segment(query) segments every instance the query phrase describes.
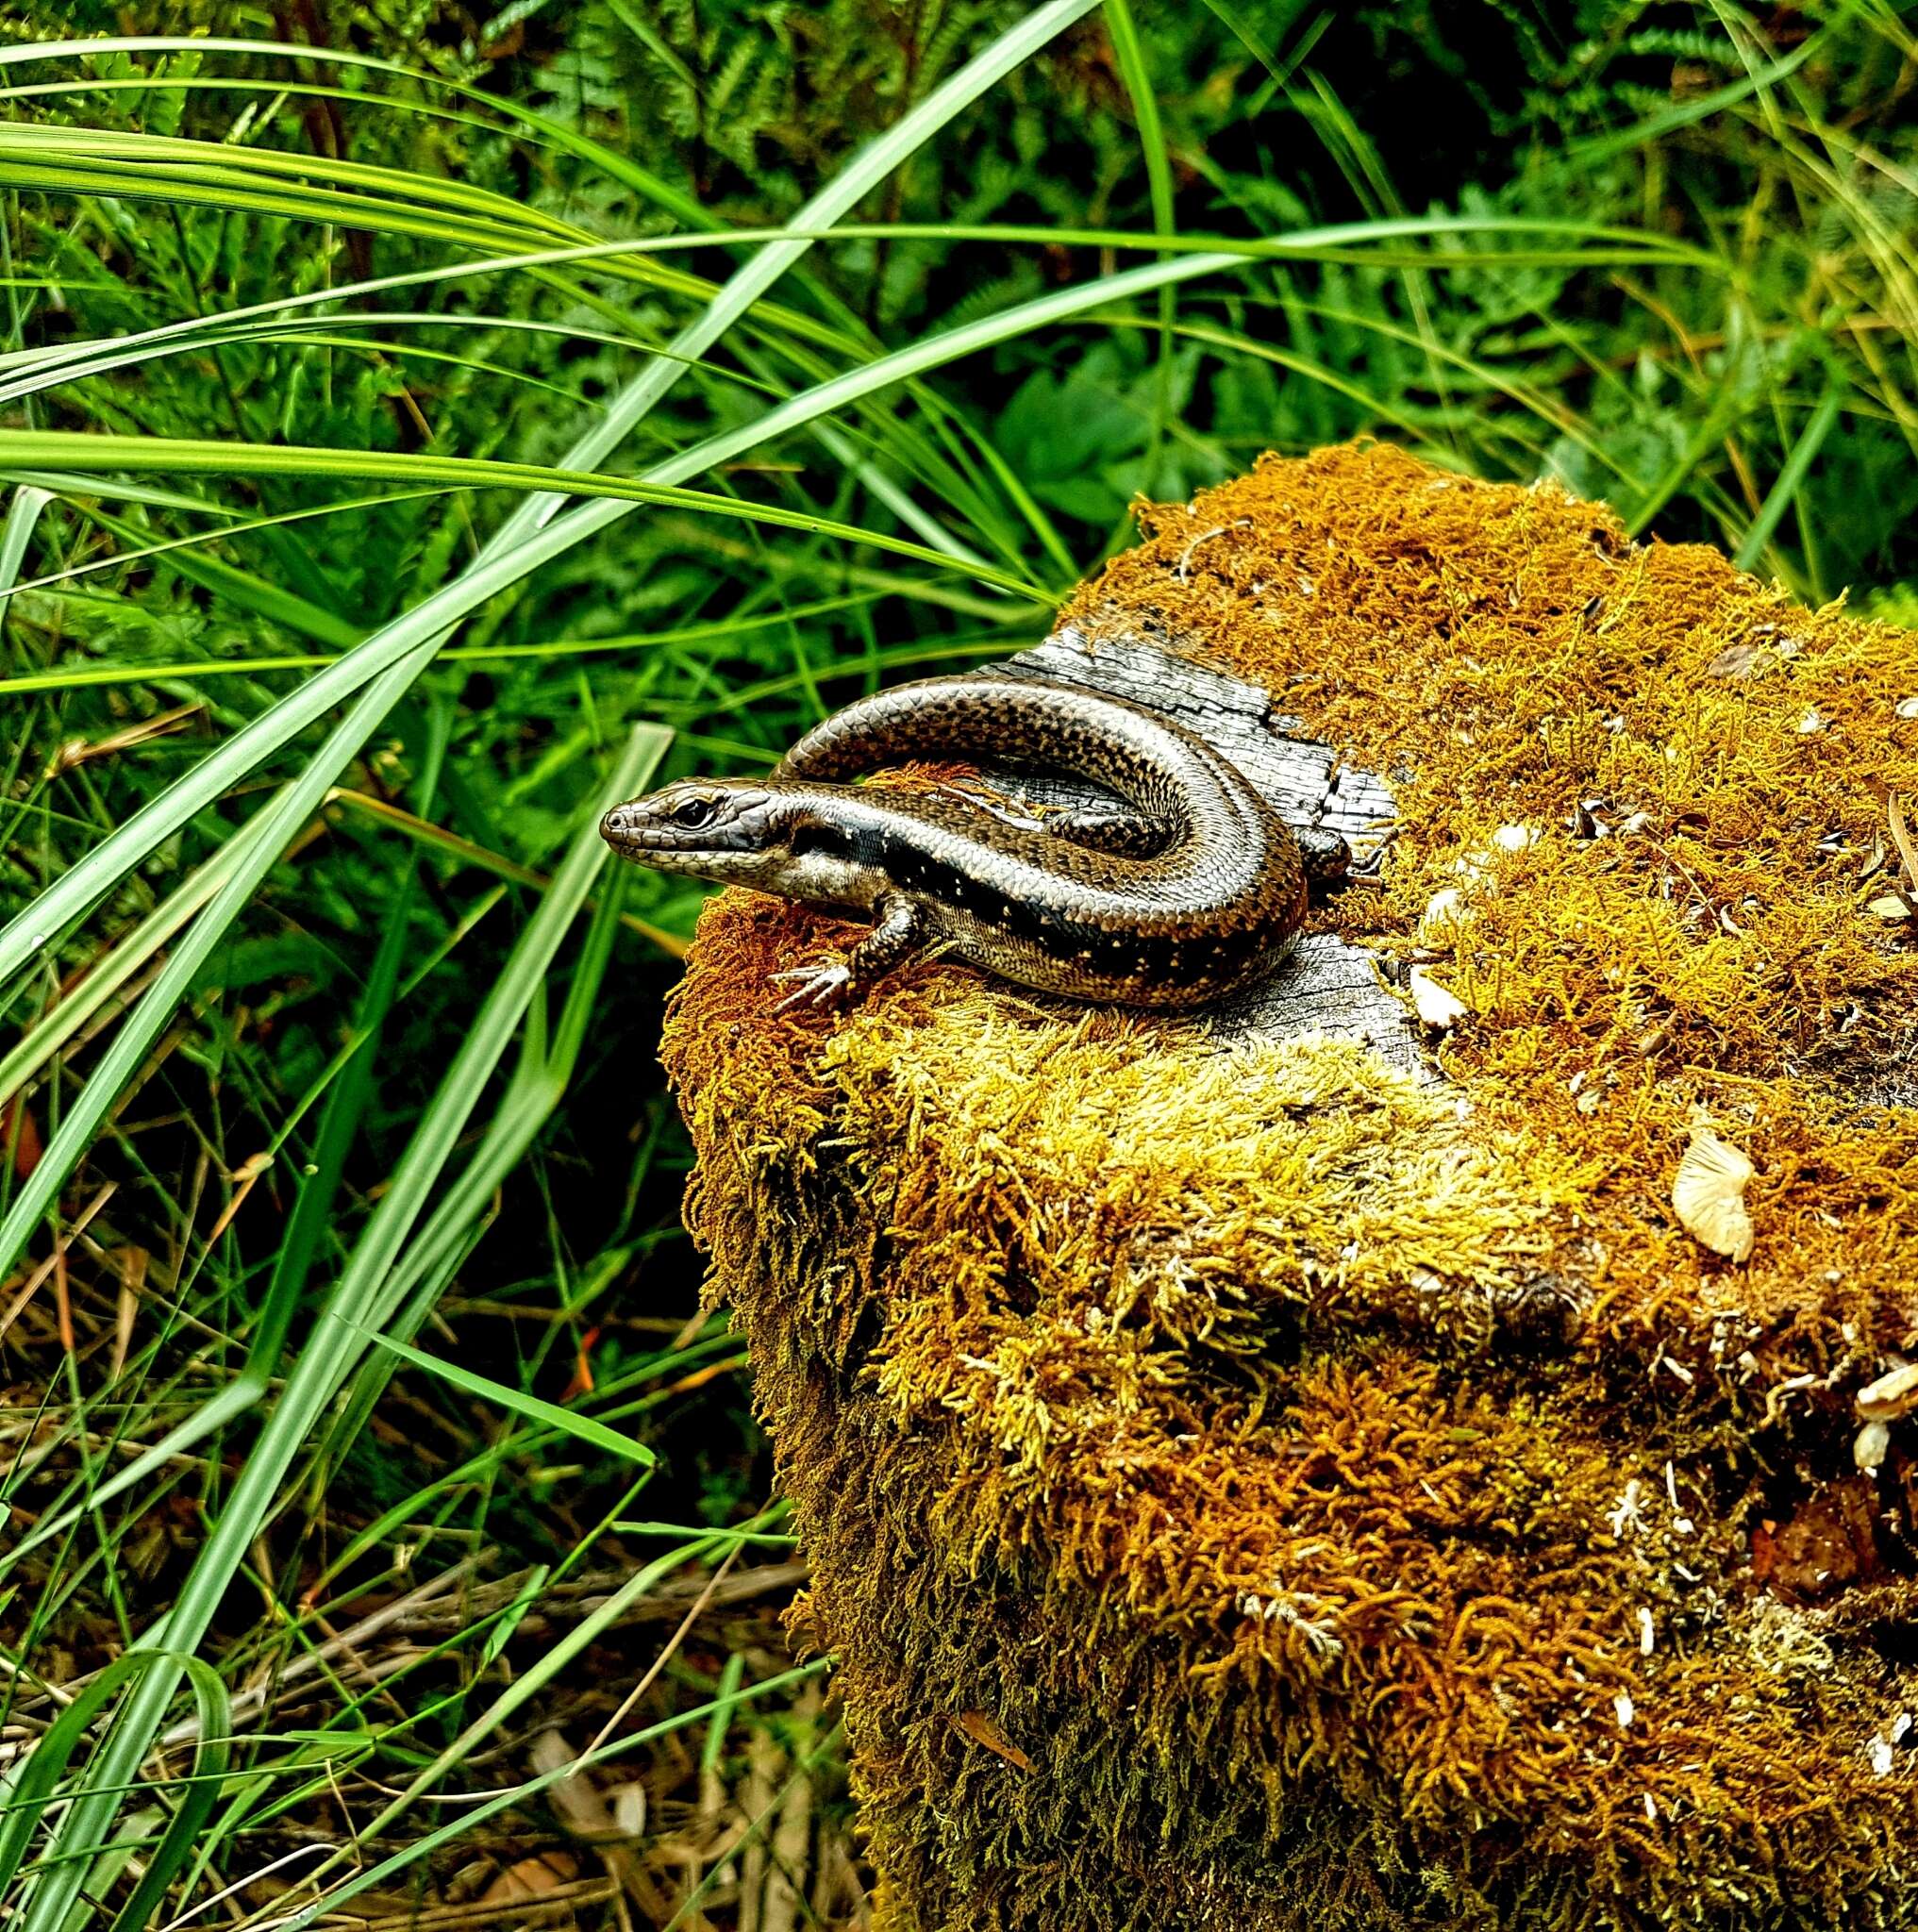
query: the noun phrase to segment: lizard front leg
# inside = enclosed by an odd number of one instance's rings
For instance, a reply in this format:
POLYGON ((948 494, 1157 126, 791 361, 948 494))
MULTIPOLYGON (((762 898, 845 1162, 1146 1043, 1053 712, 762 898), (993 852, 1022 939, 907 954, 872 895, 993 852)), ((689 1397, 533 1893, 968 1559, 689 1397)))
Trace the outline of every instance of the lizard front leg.
POLYGON ((798 981, 796 988, 775 1007, 776 1012, 800 1003, 820 1008, 850 998, 892 970, 926 942, 929 935, 926 916, 918 903, 898 894, 887 894, 875 903, 875 923, 867 935, 855 944, 845 960, 823 960, 771 974, 772 979, 798 981))

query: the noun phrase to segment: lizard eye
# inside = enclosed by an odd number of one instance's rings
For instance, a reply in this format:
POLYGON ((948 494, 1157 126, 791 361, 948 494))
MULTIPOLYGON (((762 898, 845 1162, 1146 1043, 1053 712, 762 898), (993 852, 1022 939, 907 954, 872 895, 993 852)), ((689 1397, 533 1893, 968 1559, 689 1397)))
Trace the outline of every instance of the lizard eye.
POLYGON ((709 799, 692 799, 679 806, 671 814, 677 824, 690 828, 698 828, 709 823, 715 814, 716 808, 714 802, 709 799))

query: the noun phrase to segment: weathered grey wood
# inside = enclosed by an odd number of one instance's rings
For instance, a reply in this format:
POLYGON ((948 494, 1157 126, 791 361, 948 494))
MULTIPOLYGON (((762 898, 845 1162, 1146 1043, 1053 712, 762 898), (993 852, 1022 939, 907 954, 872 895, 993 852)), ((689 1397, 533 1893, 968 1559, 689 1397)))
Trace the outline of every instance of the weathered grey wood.
MULTIPOLYGON (((1280 713, 1265 689, 1213 668, 1137 625, 1115 626, 1093 641, 1070 625, 993 668, 1071 684, 1122 698, 1173 717, 1227 756, 1293 827, 1322 826, 1345 837, 1360 874, 1376 869, 1389 844, 1395 811, 1383 779, 1339 764, 1333 748, 1297 735, 1301 721, 1280 713)), ((1323 1034, 1363 1041, 1396 1066, 1426 1078, 1433 1074, 1408 1006, 1385 988, 1372 954, 1334 936, 1308 937, 1268 983, 1202 1011, 1225 1040, 1323 1034)), ((1008 789, 1046 804, 1086 803, 1092 791, 1065 780, 1023 774, 1006 781, 1008 789)))

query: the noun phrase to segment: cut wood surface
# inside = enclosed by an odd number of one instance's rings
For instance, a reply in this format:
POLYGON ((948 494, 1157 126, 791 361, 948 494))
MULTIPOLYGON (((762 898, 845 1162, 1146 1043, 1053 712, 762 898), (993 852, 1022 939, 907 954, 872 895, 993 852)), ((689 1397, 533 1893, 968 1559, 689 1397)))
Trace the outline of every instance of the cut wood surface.
MULTIPOLYGON (((1310 740, 1302 720, 1282 714, 1266 690, 1202 661, 1197 640, 1181 649, 1171 637, 1152 635, 1115 612, 1095 645, 1077 625, 1065 625, 1040 644, 996 667, 1100 691, 1162 713, 1209 741, 1236 765, 1293 828, 1319 827, 1345 838, 1359 875, 1375 874, 1387 849, 1394 814, 1390 791, 1381 778, 1342 763, 1332 747, 1310 740)), ((1365 948, 1334 935, 1308 933, 1269 980, 1201 1012, 1225 1039, 1314 1034, 1362 1041, 1397 1067, 1422 1076, 1428 1072, 1410 1008, 1380 983, 1378 961, 1365 948)), ((1042 783, 1022 774, 1006 781, 1009 788, 1050 803, 1083 802, 1091 792, 1058 777, 1042 783)))

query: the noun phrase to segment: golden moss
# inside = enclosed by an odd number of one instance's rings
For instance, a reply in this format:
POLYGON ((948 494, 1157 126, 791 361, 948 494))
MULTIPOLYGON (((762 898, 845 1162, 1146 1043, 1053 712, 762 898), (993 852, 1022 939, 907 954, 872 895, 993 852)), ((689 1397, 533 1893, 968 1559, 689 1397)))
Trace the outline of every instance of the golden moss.
POLYGON ((1466 1006, 1435 1087, 1407 1081, 1354 1044, 1309 1040, 1224 1047, 1197 1024, 1073 1008, 935 965, 898 977, 844 1019, 771 1015, 763 975, 836 936, 827 921, 740 894, 709 907, 666 1042, 700 1158, 688 1213, 750 1339, 759 1393, 816 1569, 807 1630, 836 1656, 888 1932, 1261 1932, 1309 1926, 1918 1924, 1909 1857, 1918 1782, 1893 1723, 1918 1697, 1899 1629, 1918 1595, 1918 1467, 1898 1432, 1876 1477, 1852 1474, 1853 1392, 1918 1334, 1918 943, 1863 908, 1887 791, 1918 792, 1918 653, 1909 633, 1797 608, 1704 549, 1631 546, 1609 512, 1554 491, 1476 485, 1373 446, 1261 466, 1190 506, 1144 509, 1145 540, 1081 591, 1067 614, 1090 630, 1148 617, 1274 692, 1352 760, 1392 774, 1404 822, 1385 892, 1352 893, 1330 918, 1427 970, 1466 1006), (1752 1158, 1753 1257, 1735 1265, 1687 1235, 1670 1206, 1676 1162, 1701 1119, 1752 1158))
POLYGON ((1393 450, 1359 446, 1260 467, 1193 504, 1145 511, 1146 541, 1116 560, 1067 610, 1094 633, 1118 611, 1150 609, 1305 715, 1310 730, 1393 777, 1406 829, 1394 848, 1388 935, 1408 936, 1434 891, 1464 885, 1468 910, 1435 974, 1477 1017, 1445 1059, 1489 1119, 1543 1124, 1610 1172, 1585 1211, 1617 1327, 1657 1311, 1661 1328, 1717 1310, 1719 1266, 1677 1231, 1662 1205, 1695 1111, 1713 1116, 1760 1169, 1752 1198, 1760 1241, 1736 1299, 1768 1319, 1815 1299, 1835 1324, 1893 1340, 1910 1324, 1895 1230, 1918 1218, 1918 945, 1867 912, 1866 856, 1886 848, 1887 793, 1918 795, 1918 722, 1896 711, 1918 689, 1918 639, 1905 629, 1804 611, 1704 546, 1632 546, 1610 512, 1543 485, 1528 491, 1443 475, 1393 450), (1613 837, 1580 837, 1575 820, 1586 800, 1613 837), (1491 841, 1507 824, 1537 835, 1514 852, 1491 841), (1883 1090, 1907 1103, 1878 1113, 1858 1102, 1883 1090), (1226 528, 1176 566, 1194 532, 1226 528))

